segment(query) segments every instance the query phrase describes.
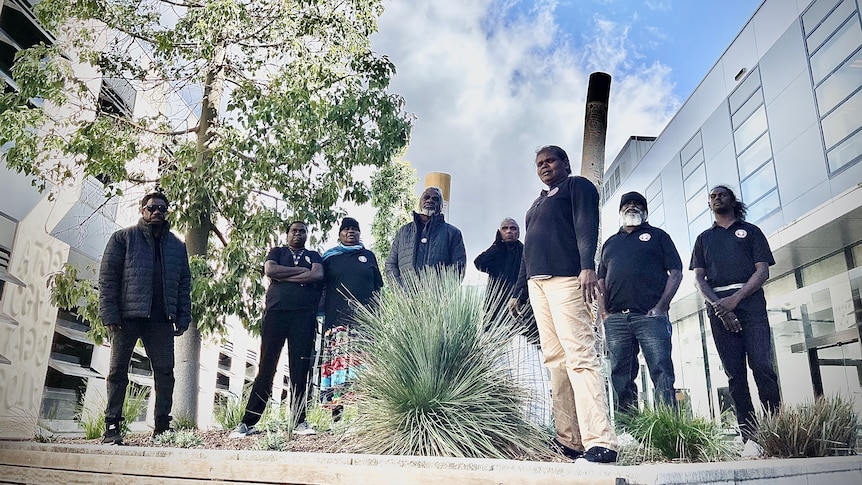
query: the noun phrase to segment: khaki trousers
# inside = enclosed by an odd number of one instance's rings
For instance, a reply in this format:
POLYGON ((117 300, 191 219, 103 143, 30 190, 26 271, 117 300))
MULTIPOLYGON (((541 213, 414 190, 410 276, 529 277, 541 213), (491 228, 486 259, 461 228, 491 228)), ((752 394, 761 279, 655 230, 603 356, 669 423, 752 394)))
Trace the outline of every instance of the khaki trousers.
POLYGON ((543 355, 543 362, 550 372, 557 437, 562 443, 575 449, 601 446, 613 450, 617 450, 617 441, 609 416, 608 402, 603 378, 595 349, 595 336, 592 320, 583 298, 578 277, 553 277, 548 279, 528 280, 529 297, 536 318, 543 355))

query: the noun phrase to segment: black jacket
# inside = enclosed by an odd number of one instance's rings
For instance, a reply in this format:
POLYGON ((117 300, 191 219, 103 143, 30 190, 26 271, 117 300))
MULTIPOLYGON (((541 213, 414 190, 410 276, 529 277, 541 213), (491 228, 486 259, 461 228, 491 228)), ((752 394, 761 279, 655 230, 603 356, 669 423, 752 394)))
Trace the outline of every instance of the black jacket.
POLYGON ((427 226, 422 236, 427 238, 425 256, 422 261, 416 261, 417 241, 417 228, 421 223, 420 215, 413 212, 414 221, 401 227, 396 234, 392 244, 390 252, 385 263, 385 271, 388 277, 400 283, 402 275, 416 271, 427 266, 455 266, 462 276, 466 265, 466 252, 461 231, 454 226, 445 222, 443 214, 438 214, 430 218, 427 226))
MULTIPOLYGON (((99 278, 99 315, 104 324, 119 324, 125 319, 150 317, 153 296, 154 258, 154 238, 149 225, 141 218, 137 225, 116 231, 108 241, 101 262, 99 278)), ((191 322, 191 279, 188 256, 185 244, 169 231, 170 227, 166 221, 161 239, 162 265, 165 311, 168 319, 180 329, 187 329, 191 322)))

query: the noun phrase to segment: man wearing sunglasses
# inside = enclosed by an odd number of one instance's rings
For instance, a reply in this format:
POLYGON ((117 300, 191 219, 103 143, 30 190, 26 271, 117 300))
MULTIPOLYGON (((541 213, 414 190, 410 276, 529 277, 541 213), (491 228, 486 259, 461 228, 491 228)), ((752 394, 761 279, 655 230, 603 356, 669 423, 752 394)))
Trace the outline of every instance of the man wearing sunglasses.
POLYGON ((172 398, 174 383, 174 337, 182 335, 191 323, 191 278, 186 245, 172 233, 166 218, 168 211, 168 198, 158 191, 145 195, 141 202, 141 217, 136 225, 115 232, 108 241, 102 258, 99 277, 99 316, 108 329, 111 346, 111 353, 107 385, 106 428, 102 443, 121 445, 120 423, 124 418, 122 411, 127 386, 129 365, 137 339, 141 340, 151 362, 155 391, 155 418, 154 437, 170 429, 172 398))

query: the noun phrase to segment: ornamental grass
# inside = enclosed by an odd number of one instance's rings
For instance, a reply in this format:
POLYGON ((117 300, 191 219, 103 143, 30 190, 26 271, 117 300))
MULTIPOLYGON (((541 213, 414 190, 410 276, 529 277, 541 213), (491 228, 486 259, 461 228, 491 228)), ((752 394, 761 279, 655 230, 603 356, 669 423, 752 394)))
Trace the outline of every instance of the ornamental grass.
POLYGON ((480 289, 461 286, 460 276, 454 271, 431 270, 414 277, 405 277, 402 286, 392 285, 367 309, 359 309, 358 318, 365 367, 356 380, 357 417, 347 433, 362 451, 366 453, 456 457, 544 459, 550 457, 549 436, 546 431, 527 421, 523 410, 528 393, 512 380, 505 357, 516 331, 510 317, 504 312, 493 318, 483 311, 483 295, 480 289))
POLYGON ((769 456, 790 458, 797 457, 820 457, 834 455, 843 455, 855 453, 856 440, 859 426, 858 417, 853 408, 853 401, 838 395, 820 397, 812 401, 790 406, 782 404, 778 412, 773 414, 766 413, 759 416, 757 435, 755 439, 769 456))

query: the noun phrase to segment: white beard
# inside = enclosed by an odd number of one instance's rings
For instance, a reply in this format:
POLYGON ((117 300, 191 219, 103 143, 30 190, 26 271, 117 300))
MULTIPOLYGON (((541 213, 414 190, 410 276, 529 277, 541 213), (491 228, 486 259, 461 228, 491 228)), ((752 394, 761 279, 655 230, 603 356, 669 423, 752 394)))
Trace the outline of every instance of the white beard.
POLYGON ((635 211, 631 211, 621 212, 620 214, 623 221, 623 225, 632 227, 642 225, 646 220, 646 213, 639 210, 635 211))
POLYGON ((421 208, 419 212, 424 215, 430 217, 434 216, 437 212, 433 209, 429 209, 421 208))

